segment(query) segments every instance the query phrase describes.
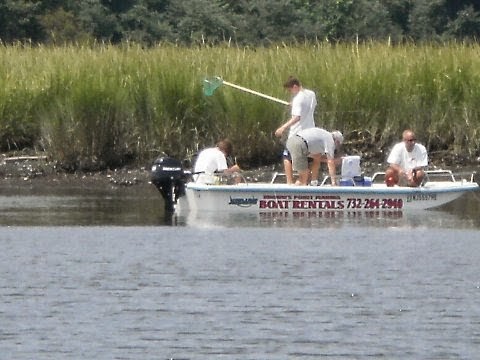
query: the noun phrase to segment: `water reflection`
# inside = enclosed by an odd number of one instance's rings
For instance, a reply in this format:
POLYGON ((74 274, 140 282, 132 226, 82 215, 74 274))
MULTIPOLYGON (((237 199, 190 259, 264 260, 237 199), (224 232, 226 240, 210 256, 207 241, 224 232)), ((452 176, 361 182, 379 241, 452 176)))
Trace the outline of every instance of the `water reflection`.
POLYGON ((281 212, 275 212, 260 214, 244 214, 240 215, 230 214, 206 213, 196 214, 174 215, 172 221, 173 225, 184 225, 199 227, 232 227, 267 226, 271 227, 328 228, 359 227, 418 228, 455 228, 466 229, 480 228, 480 222, 478 218, 465 213, 452 212, 446 209, 439 209, 435 210, 413 211, 408 212, 396 211, 348 212, 319 212, 296 214, 281 212))
POLYGON ((300 227, 309 228, 360 226, 389 227, 466 228, 480 228, 480 193, 470 193, 436 210, 404 213, 400 211, 388 212, 375 211, 371 212, 337 212, 307 213, 300 215, 279 212, 256 215, 211 214, 207 213, 195 214, 177 214, 169 215, 164 213, 162 198, 153 185, 144 184, 128 187, 107 185, 51 184, 47 185, 34 183, 27 185, 0 185, 0 225, 9 226, 92 226, 109 225, 132 226, 159 226, 232 227, 300 227))
POLYGON ((39 226, 59 226, 74 225, 85 226, 108 225, 122 225, 126 226, 139 225, 158 225, 164 223, 163 205, 156 190, 148 184, 129 187, 108 186, 88 187, 68 185, 43 187, 29 186, 0 188, 0 211, 2 215, 0 219, 0 225, 39 226))
POLYGON ((443 228, 474 229, 480 228, 480 219, 478 215, 480 208, 480 194, 468 194, 451 203, 437 209, 402 212, 403 211, 383 211, 379 210, 371 211, 331 211, 294 213, 282 212, 267 212, 259 214, 240 214, 204 212, 197 213, 175 214, 171 217, 170 224, 178 226, 191 226, 205 228, 260 227, 311 228, 373 227, 404 228, 443 228))

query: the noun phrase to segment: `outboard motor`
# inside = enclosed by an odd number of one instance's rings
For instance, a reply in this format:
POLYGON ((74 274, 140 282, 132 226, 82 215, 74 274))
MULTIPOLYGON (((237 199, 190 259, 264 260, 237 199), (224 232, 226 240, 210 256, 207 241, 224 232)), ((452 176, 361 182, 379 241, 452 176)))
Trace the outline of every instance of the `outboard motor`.
POLYGON ((165 211, 170 213, 174 211, 174 206, 177 202, 178 198, 185 194, 185 187, 187 176, 180 161, 170 157, 159 157, 154 162, 151 169, 151 181, 158 189, 164 199, 165 207, 165 211))

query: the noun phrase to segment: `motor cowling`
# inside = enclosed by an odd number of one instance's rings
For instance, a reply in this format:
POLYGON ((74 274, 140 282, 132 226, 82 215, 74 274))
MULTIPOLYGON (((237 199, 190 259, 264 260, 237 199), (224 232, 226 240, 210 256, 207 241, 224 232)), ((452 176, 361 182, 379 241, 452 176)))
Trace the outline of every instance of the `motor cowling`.
POLYGON ((182 164, 179 160, 169 157, 162 156, 156 159, 153 164, 151 170, 151 181, 159 191, 164 199, 165 207, 165 211, 170 212, 174 212, 174 206, 177 202, 178 198, 185 194, 185 186, 188 176, 182 166, 182 164))

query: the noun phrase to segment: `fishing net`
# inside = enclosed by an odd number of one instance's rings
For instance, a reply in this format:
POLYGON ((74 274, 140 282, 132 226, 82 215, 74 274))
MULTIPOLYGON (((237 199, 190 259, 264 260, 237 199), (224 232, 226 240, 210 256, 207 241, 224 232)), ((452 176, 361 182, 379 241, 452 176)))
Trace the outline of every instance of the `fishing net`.
POLYGON ((223 82, 221 78, 217 77, 213 78, 209 78, 204 80, 203 85, 203 91, 204 95, 208 96, 212 96, 216 89, 220 87, 221 86, 223 82))

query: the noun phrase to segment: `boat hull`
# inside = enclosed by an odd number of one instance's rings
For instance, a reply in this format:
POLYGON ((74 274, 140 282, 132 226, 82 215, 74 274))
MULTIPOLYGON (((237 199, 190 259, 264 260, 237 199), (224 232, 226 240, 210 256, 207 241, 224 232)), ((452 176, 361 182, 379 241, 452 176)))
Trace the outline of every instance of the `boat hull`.
POLYGON ((178 211, 185 212, 203 212, 254 213, 261 214, 273 212, 296 213, 308 213, 330 211, 342 212, 385 211, 400 211, 421 210, 435 208, 452 201, 464 194, 478 189, 478 183, 462 181, 463 182, 428 183, 421 187, 416 188, 404 187, 388 187, 378 184, 369 187, 351 186, 294 186, 283 184, 262 184, 258 183, 231 185, 207 185, 188 182, 184 196, 180 198, 177 205, 178 211))

